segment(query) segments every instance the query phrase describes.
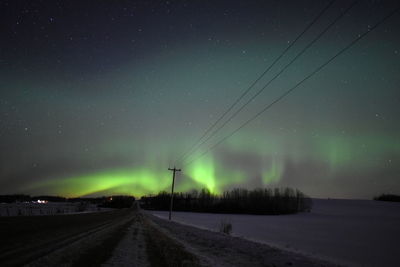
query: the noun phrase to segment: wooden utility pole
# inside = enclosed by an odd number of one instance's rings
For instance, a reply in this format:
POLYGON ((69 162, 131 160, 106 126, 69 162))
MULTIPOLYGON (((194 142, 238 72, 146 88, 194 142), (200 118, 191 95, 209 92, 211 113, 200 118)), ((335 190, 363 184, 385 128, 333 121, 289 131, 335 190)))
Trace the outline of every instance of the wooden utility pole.
POLYGON ((181 169, 177 169, 174 167, 173 169, 169 168, 168 169, 168 170, 173 171, 173 177, 172 182, 171 195, 169 216, 169 220, 171 220, 171 216, 173 205, 173 201, 174 189, 175 173, 181 171, 181 169))

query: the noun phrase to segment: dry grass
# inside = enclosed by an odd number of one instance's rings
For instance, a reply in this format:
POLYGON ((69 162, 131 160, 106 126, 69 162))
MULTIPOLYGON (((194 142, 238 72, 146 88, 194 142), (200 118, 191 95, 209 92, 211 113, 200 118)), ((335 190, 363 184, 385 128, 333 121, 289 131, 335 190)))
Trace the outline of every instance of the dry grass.
POLYGON ((219 232, 229 235, 231 234, 233 228, 231 223, 227 221, 223 220, 220 223, 219 228, 219 232))

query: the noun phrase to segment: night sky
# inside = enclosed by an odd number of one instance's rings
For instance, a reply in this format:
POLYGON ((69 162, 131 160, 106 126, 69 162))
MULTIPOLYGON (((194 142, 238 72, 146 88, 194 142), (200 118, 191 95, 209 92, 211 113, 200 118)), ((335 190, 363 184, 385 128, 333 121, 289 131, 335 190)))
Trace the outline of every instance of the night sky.
MULTIPOLYGON (((132 194, 138 196, 170 189, 171 173, 167 167, 183 168, 177 177, 176 191, 207 188, 216 193, 237 187, 291 186, 313 197, 369 198, 382 193, 400 194, 400 13, 396 13, 284 98, 239 131, 203 156, 199 156, 289 89, 399 6, 398 1, 359 1, 319 39, 231 121, 183 162, 176 162, 229 107, 271 64, 331 1, 22 1, 0 1, 0 194, 22 193, 73 196, 97 196, 115 194, 132 194)), ((240 102, 237 108, 261 88, 353 2, 339 0, 334 2, 316 22, 271 69, 240 102)))

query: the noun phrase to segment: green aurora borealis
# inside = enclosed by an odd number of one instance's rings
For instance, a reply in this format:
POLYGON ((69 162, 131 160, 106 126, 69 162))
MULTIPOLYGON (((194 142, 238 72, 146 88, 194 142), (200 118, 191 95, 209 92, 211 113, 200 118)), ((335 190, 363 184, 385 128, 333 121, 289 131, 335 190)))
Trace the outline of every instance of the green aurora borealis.
MULTIPOLYGON (((171 173, 167 170, 175 161, 262 72, 319 11, 328 2, 306 1, 278 3, 267 1, 222 1, 218 5, 199 1, 156 5, 144 4, 104 3, 94 8, 77 4, 64 4, 61 11, 54 5, 23 2, 1 7, 2 23, 7 26, 4 42, 0 43, 0 86, 1 90, 0 125, 0 194, 22 193, 73 196, 97 196, 115 194, 132 194, 136 196, 170 190, 171 173), (39 15, 23 12, 38 9, 39 15)), ((209 153, 188 165, 177 164, 183 171, 177 175, 176 191, 206 188, 216 193, 235 187, 288 186, 297 188, 314 197, 368 198, 381 193, 400 193, 400 125, 397 118, 400 113, 400 18, 396 15, 302 86, 298 90, 209 153)), ((396 3, 365 1, 357 6, 265 91, 206 145, 197 151, 188 161, 195 158, 313 70, 394 7, 396 3)), ((256 91, 264 84, 334 17, 346 1, 338 1, 327 14, 256 86, 256 91)))
MULTIPOLYGON (((337 175, 342 175, 343 171, 362 175, 369 171, 373 172, 377 169, 391 169, 400 149, 398 139, 389 136, 366 136, 356 137, 328 136, 314 137, 306 144, 290 149, 290 153, 285 150, 285 142, 270 144, 265 140, 263 142, 257 141, 257 145, 246 144, 238 140, 234 140, 215 156, 202 158, 187 166, 182 175, 177 176, 177 191, 186 191, 194 189, 207 188, 212 192, 219 193, 228 188, 241 187, 245 184, 252 186, 292 185, 284 182, 285 169, 287 164, 298 164, 296 169, 302 171, 304 158, 315 163, 323 165, 323 174, 321 178, 328 183, 330 179, 337 179, 337 175), (262 150, 268 146, 273 153, 262 150), (305 146, 311 151, 304 151, 305 146), (251 164, 245 161, 252 160, 251 164)), ((170 189, 170 177, 163 165, 157 166, 155 161, 148 160, 148 164, 154 164, 151 168, 139 167, 106 168, 74 175, 60 176, 56 179, 52 178, 32 183, 23 189, 29 192, 39 192, 44 191, 59 195, 70 196, 79 196, 113 194, 129 194, 142 195, 170 189)), ((312 176, 315 167, 309 166, 309 170, 304 170, 300 177, 306 173, 312 176)), ((271 137, 267 139, 279 140, 279 137, 271 137)), ((248 132, 247 136, 254 136, 248 132)), ((302 141, 308 138, 304 136, 302 141)))

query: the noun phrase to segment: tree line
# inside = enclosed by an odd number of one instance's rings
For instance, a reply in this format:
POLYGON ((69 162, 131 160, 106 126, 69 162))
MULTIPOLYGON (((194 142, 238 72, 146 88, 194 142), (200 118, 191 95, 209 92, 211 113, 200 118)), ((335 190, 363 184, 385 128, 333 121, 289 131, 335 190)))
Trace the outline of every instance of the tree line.
MULTIPOLYGON (((210 213, 257 214, 291 214, 311 210, 312 204, 311 199, 297 189, 287 188, 260 188, 252 190, 237 188, 232 190, 226 191, 219 195, 211 193, 208 189, 203 189, 199 191, 195 190, 184 193, 174 193, 173 208, 174 211, 207 212, 210 213)), ((170 200, 171 194, 163 191, 155 195, 142 196, 140 203, 142 208, 154 210, 169 210, 170 200)))
POLYGON ((399 202, 400 202, 400 195, 388 194, 382 194, 373 198, 375 199, 373 200, 382 201, 399 202))

